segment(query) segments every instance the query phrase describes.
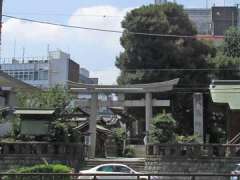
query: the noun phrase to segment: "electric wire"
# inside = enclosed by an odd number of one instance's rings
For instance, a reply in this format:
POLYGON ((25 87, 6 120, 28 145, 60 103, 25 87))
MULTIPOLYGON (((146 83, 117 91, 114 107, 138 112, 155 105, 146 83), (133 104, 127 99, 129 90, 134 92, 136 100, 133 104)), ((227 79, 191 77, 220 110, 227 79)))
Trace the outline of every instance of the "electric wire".
MULTIPOLYGON (((3 14, 2 16, 7 18, 16 19, 24 21, 36 23, 50 25, 62 27, 66 28, 81 29, 85 30, 98 31, 112 33, 116 33, 121 34, 124 32, 121 30, 116 30, 106 29, 96 28, 80 26, 69 25, 58 23, 51 22, 45 21, 36 20, 32 19, 24 18, 13 16, 3 14)), ((127 31, 129 34, 136 35, 150 36, 155 37, 161 37, 178 38, 190 38, 194 39, 198 37, 197 36, 189 35, 183 35, 167 34, 149 33, 141 32, 137 32, 127 31)))

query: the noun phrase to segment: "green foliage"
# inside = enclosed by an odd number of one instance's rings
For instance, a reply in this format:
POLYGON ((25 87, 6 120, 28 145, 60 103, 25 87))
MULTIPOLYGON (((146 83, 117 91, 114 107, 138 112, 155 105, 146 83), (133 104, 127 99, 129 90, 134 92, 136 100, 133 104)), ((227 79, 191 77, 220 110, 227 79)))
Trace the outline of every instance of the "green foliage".
POLYGON ((176 141, 179 143, 192 143, 197 142, 198 135, 193 135, 191 136, 176 136, 176 141))
POLYGON ((17 95, 17 97, 18 107, 25 108, 50 108, 54 108, 63 109, 68 105, 72 98, 72 97, 67 90, 60 86, 56 86, 56 87, 50 89, 46 91, 40 91, 32 93, 27 93, 19 92, 17 95))
POLYGON ((153 118, 153 123, 150 132, 150 142, 155 143, 171 143, 175 142, 176 138, 175 131, 176 126, 176 122, 172 117, 171 115, 164 113, 162 114, 160 114, 153 118))
POLYGON ((183 7, 173 3, 169 3, 157 6, 153 5, 145 6, 135 9, 129 12, 122 23, 122 27, 125 29, 121 39, 121 45, 123 46, 124 50, 116 60, 116 66, 121 70, 121 74, 118 80, 119 84, 140 83, 148 82, 164 81, 169 79, 181 77, 183 82, 189 82, 189 80, 201 83, 202 82, 206 82, 207 77, 205 73, 190 73, 170 71, 146 71, 146 72, 135 70, 133 69, 145 69, 178 68, 207 68, 207 57, 213 53, 211 48, 203 42, 194 39, 184 38, 148 37, 150 36, 134 35, 128 32, 141 32, 165 34, 194 35, 197 33, 194 27, 188 17, 184 12, 183 7))
POLYGON ((135 157, 135 151, 133 147, 129 146, 127 146, 124 150, 124 157, 132 158, 135 157))
MULTIPOLYGON (((71 168, 64 165, 58 164, 49 164, 51 165, 46 164, 42 164, 40 165, 35 165, 31 167, 24 167, 10 170, 8 173, 43 173, 69 173, 71 172, 71 168)), ((7 180, 21 180, 22 178, 23 177, 6 176, 2 179, 7 180)), ((24 177, 24 180, 37 180, 41 177, 36 176, 34 177, 28 176, 30 177, 24 177)), ((70 177, 63 177, 61 179, 65 180, 69 180, 72 178, 70 177)), ((44 178, 44 179, 49 180, 53 179, 51 178, 53 177, 44 178)))
POLYGON ((229 70, 221 71, 223 70, 215 71, 212 74, 212 75, 214 79, 227 80, 239 80, 240 76, 239 70, 240 62, 240 57, 230 57, 223 54, 223 52, 219 51, 216 56, 217 57, 210 58, 210 63, 212 67, 212 68, 217 69, 231 69, 229 70))
POLYGON ((240 57, 240 30, 236 27, 233 27, 229 28, 226 32, 224 36, 224 55, 228 56, 229 57, 240 57))
POLYGON ((115 128, 113 131, 115 140, 118 141, 122 142, 123 141, 126 139, 126 133, 124 129, 125 128, 115 128))
MULTIPOLYGON (((138 32, 176 35, 196 35, 197 33, 196 29, 192 24, 182 7, 174 3, 167 3, 162 5, 150 5, 137 8, 128 13, 122 23, 122 27, 124 28, 124 32, 121 38, 121 44, 124 50, 117 58, 115 64, 121 71, 118 81, 119 84, 125 84, 148 83, 164 81, 176 78, 180 78, 179 87, 203 87, 204 84, 207 87, 210 80, 207 72, 199 71, 197 73, 194 71, 162 71, 158 69, 204 69, 209 67, 208 59, 215 56, 216 51, 214 47, 196 39, 192 38, 157 37, 151 36, 135 35, 129 32, 138 32)), ((193 115, 192 94, 175 94, 173 98, 174 117, 179 124, 178 133, 192 134, 192 119, 193 115)), ((133 115, 137 115, 140 112, 133 112, 133 115)), ((156 96, 161 96, 157 94, 156 96)))
POLYGON ((57 142, 79 142, 80 140, 80 136, 81 136, 78 130, 74 129, 70 124, 59 121, 54 121, 56 122, 53 122, 51 127, 50 130, 50 141, 57 142))
MULTIPOLYGON (((36 92, 31 94, 27 93, 19 93, 17 94, 18 106, 22 108, 28 108, 47 109, 51 108, 56 109, 55 120, 56 121, 51 122, 50 127, 50 135, 48 140, 56 142, 79 142, 80 140, 80 135, 78 131, 74 129, 71 124, 66 122, 65 120, 65 116, 62 116, 63 113, 67 113, 71 114, 74 108, 70 106, 70 103, 72 99, 72 97, 68 91, 62 87, 61 86, 57 86, 55 87, 50 89, 46 91, 36 92)), ((37 137, 19 136, 19 132, 20 132, 19 126, 20 120, 13 124, 15 125, 13 136, 14 134, 14 138, 21 138, 19 139, 25 141, 32 140, 36 140, 37 137)))
POLYGON ((116 143, 117 147, 117 154, 120 156, 124 155, 123 149, 124 147, 124 142, 126 139, 126 133, 124 129, 125 128, 116 128, 114 129, 113 130, 113 137, 116 143))

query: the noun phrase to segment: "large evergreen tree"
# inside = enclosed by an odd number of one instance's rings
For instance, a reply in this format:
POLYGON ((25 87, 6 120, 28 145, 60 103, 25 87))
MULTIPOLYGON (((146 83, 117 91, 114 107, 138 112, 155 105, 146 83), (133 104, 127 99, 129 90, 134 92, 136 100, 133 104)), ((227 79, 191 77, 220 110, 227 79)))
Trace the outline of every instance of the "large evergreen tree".
MULTIPOLYGON (((121 44, 124 50, 117 58, 116 62, 116 66, 121 70, 121 74, 118 79, 118 84, 146 83, 164 81, 175 78, 181 78, 179 86, 189 87, 198 86, 209 82, 208 75, 206 72, 197 71, 175 71, 171 69, 192 69, 207 68, 208 64, 207 60, 209 56, 214 55, 215 51, 204 43, 193 38, 185 37, 165 37, 141 35, 137 35, 131 32, 139 32, 144 33, 192 36, 197 34, 196 28, 193 26, 186 13, 184 13, 183 7, 173 3, 168 3, 161 5, 151 5, 145 6, 135 9, 128 13, 122 23, 122 27, 124 28, 124 32, 121 38, 121 44)), ((188 131, 191 134, 193 117, 192 114, 192 94, 184 94, 176 95, 174 101, 175 113, 175 117, 182 132, 188 131)))

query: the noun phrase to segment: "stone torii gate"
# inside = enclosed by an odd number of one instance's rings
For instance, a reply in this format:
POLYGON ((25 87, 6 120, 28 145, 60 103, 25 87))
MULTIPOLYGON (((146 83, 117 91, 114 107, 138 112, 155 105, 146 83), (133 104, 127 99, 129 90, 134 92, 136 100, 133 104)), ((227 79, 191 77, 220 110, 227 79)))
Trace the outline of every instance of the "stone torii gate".
MULTIPOLYGON (((96 136, 96 124, 98 108, 99 104, 98 97, 99 94, 117 94, 123 97, 127 94, 145 94, 145 100, 125 100, 125 98, 120 99, 116 101, 111 102, 111 106, 116 107, 145 107, 145 117, 146 121, 145 126, 147 136, 148 135, 151 122, 153 115, 152 110, 154 106, 163 106, 167 107, 170 106, 170 100, 161 100, 153 99, 152 96, 153 93, 157 93, 171 91, 174 85, 178 85, 179 79, 174 79, 169 81, 161 82, 146 84, 139 84, 122 86, 112 85, 92 85, 69 82, 69 86, 72 92, 78 94, 90 94, 91 98, 90 102, 86 102, 85 105, 90 107, 90 124, 89 128, 90 138, 90 158, 95 158, 96 136)), ((101 106, 108 106, 107 101, 105 104, 102 102, 101 106)))

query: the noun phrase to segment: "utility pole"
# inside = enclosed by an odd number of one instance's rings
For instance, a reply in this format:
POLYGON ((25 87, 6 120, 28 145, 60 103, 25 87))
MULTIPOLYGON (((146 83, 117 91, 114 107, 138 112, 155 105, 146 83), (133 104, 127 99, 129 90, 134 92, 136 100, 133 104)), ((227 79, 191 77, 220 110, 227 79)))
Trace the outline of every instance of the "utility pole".
POLYGON ((1 56, 2 42, 2 16, 3 12, 2 14, 3 8, 3 0, 0 0, 0 59, 1 61, 1 56))

